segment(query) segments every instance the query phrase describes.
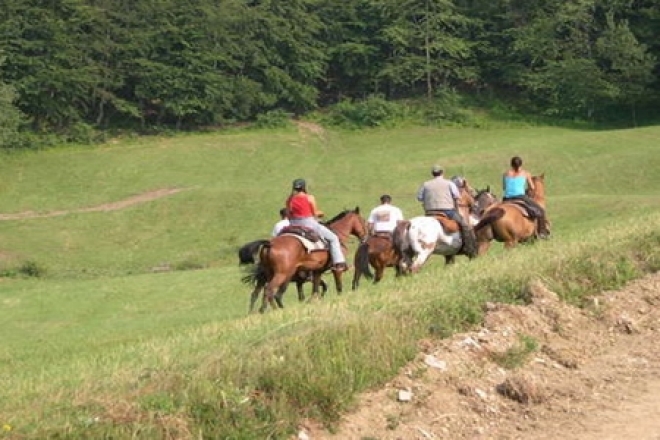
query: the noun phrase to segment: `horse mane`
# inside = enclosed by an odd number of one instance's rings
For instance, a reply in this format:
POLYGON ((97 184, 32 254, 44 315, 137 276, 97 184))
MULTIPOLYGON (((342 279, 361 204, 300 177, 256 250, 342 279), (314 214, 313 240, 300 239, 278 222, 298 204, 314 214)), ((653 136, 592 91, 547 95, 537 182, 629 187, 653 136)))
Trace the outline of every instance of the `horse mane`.
POLYGON ((357 208, 353 210, 347 209, 341 212, 331 219, 324 222, 322 223, 326 225, 326 226, 331 224, 340 220, 346 216, 351 213, 359 213, 359 208, 357 208))
POLYGON ((545 173, 541 173, 543 174, 532 176, 532 181, 533 181, 535 185, 540 184, 544 188, 541 192, 541 194, 537 194, 533 191, 529 190, 527 195, 533 198, 537 198, 538 196, 539 201, 545 201, 545 183, 544 176, 545 178, 545 173))

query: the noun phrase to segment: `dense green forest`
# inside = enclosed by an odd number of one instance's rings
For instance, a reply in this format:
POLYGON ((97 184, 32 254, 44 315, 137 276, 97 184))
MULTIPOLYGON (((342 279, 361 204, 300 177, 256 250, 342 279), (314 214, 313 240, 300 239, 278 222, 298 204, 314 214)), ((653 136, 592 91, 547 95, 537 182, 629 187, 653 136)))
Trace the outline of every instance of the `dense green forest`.
POLYGON ((464 95, 502 99, 538 115, 594 121, 625 117, 631 124, 648 117, 660 103, 660 3, 652 0, 153 0, 3 0, 0 19, 0 148, 28 145, 39 135, 56 135, 83 142, 93 133, 110 129, 148 130, 157 128, 190 129, 256 120, 272 114, 301 115, 316 109, 373 98, 388 102, 405 98, 447 100, 464 95))

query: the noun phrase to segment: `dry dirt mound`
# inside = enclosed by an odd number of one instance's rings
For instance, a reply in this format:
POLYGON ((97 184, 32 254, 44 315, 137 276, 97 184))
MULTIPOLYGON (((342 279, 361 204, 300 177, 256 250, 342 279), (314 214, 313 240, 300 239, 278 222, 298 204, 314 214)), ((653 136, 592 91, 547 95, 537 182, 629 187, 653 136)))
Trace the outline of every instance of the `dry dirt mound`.
POLYGON ((319 439, 614 439, 660 439, 660 348, 655 341, 660 327, 660 273, 632 283, 621 291, 604 293, 594 298, 589 308, 581 309, 568 306, 540 284, 530 287, 532 302, 526 306, 489 304, 483 327, 478 331, 439 341, 421 341, 419 356, 384 388, 361 395, 355 412, 347 415, 333 435, 311 422, 301 427, 300 438, 319 439), (503 368, 505 361, 515 361, 517 353, 523 360, 514 368, 503 368), (526 344, 535 349, 524 358, 526 344))
POLYGON ((10 214, 0 214, 0 221, 14 220, 34 218, 42 218, 62 216, 72 213, 113 211, 118 210, 142 203, 154 200, 180 192, 182 188, 164 188, 136 195, 120 201, 100 205, 92 207, 82 208, 74 210, 60 210, 43 213, 38 213, 30 211, 10 214))

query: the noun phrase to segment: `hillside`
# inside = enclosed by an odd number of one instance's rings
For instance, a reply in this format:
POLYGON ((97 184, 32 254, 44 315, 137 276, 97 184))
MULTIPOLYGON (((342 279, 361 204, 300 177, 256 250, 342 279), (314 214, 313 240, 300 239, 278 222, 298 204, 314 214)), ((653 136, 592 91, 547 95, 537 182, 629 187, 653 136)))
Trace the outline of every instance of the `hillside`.
MULTIPOLYGON (((74 438, 195 438, 286 439, 307 422, 313 436, 325 436, 334 426, 349 436, 408 436, 418 427, 440 437, 445 429, 468 437, 481 427, 484 435, 515 435, 503 421, 515 419, 522 435, 542 425, 542 416, 573 418, 567 408, 595 389, 605 400, 607 389, 595 388, 601 377, 619 378, 621 363, 605 369, 608 350, 635 346, 647 363, 624 363, 640 378, 656 358, 633 338, 652 336, 657 294, 652 291, 626 297, 631 304, 592 298, 603 291, 617 291, 630 282, 660 270, 660 153, 660 127, 627 130, 582 130, 499 122, 482 129, 441 129, 409 127, 355 131, 312 130, 308 127, 119 140, 94 148, 81 146, 1 155, 0 168, 0 304, 2 317, 0 424, 11 428, 2 435, 11 439, 74 438), (390 270, 378 286, 364 282, 359 290, 338 295, 333 285, 322 301, 298 304, 292 291, 284 296, 285 309, 247 316, 250 287, 242 283, 235 250, 242 244, 268 235, 294 178, 304 177, 328 216, 359 205, 364 213, 387 192, 408 218, 421 212, 414 194, 434 163, 445 165, 448 175, 463 174, 476 189, 490 185, 497 193, 502 172, 513 154, 522 156, 529 171, 545 174, 553 239, 505 252, 498 243, 486 256, 447 267, 435 256, 416 275, 396 280, 390 270), (493 389, 507 378, 520 375, 538 388, 539 403, 521 404, 498 395, 493 389), (448 364, 445 372, 428 369, 420 359, 427 353, 448 364), (391 395, 401 387, 411 387, 412 402, 400 405, 391 395), (457 348, 469 336, 484 350, 457 348), (355 408, 360 395, 370 403, 355 408), (506 376, 493 362, 505 363, 506 376), (596 376, 597 365, 610 375, 596 376)), ((358 240, 349 242, 349 262, 358 240)))
POLYGON ((660 272, 631 283, 622 290, 605 292, 592 298, 590 306, 580 310, 562 303, 555 294, 538 283, 531 286, 532 303, 526 306, 489 303, 482 328, 473 332, 457 334, 446 340, 420 340, 417 358, 401 369, 401 373, 384 387, 361 395, 356 408, 346 415, 331 434, 309 421, 300 428, 311 439, 381 439, 559 439, 584 440, 633 438, 643 440, 656 439, 660 428, 660 349, 654 342, 660 331, 660 272), (510 369, 501 367, 502 359, 512 358, 520 346, 520 334, 539 340, 539 347, 510 369), (412 392, 412 401, 397 401, 401 390, 412 392))

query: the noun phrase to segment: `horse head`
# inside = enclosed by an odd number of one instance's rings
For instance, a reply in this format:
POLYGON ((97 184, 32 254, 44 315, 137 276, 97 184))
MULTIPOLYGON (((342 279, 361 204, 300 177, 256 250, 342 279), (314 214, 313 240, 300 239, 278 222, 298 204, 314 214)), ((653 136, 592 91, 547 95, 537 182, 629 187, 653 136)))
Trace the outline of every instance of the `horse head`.
POLYGON ((532 180, 534 184, 534 190, 529 192, 529 196, 535 201, 543 206, 545 205, 545 183, 544 178, 545 176, 543 172, 541 175, 532 176, 532 180))
POLYGON ((490 206, 497 202, 498 200, 496 195, 490 192, 490 187, 489 185, 485 188, 477 191, 475 198, 475 203, 472 212, 472 214, 479 218, 483 215, 484 211, 490 206))
POLYGON ((362 241, 368 235, 367 224, 366 220, 360 214, 360 209, 358 205, 354 210, 345 210, 340 213, 330 220, 326 222, 326 225, 334 231, 339 236, 342 241, 349 235, 353 235, 362 241))
POLYGON ((459 197, 457 201, 457 207, 460 215, 465 218, 468 218, 470 213, 474 210, 475 203, 475 199, 473 195, 472 190, 469 186, 466 180, 463 180, 462 185, 458 187, 459 191, 459 197))

